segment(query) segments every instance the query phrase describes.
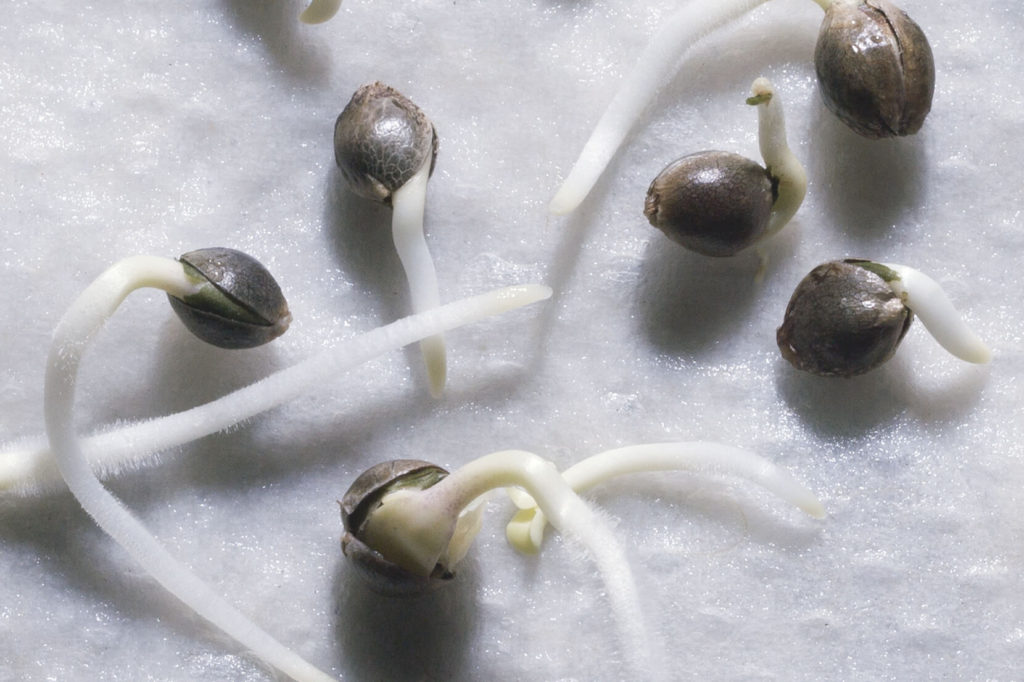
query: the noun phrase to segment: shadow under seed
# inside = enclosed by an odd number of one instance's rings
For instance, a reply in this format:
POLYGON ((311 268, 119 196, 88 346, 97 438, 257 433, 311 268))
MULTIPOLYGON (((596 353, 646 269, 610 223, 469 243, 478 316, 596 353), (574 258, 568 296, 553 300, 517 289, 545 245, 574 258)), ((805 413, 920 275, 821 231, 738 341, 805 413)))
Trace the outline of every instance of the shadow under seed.
POLYGON ((871 252, 870 245, 887 239, 893 226, 903 224, 905 215, 928 202, 927 189, 919 180, 929 164, 926 146, 927 130, 912 137, 877 140, 868 140, 856 134, 835 118, 819 101, 814 108, 812 129, 817 132, 811 143, 814 149, 808 156, 808 175, 813 179, 815 196, 824 203, 825 213, 831 217, 830 223, 862 245, 861 252, 871 252))
POLYGON ((757 255, 752 251, 727 260, 709 258, 683 249, 659 234, 652 237, 645 251, 641 277, 635 294, 643 330, 654 345, 664 351, 673 354, 702 352, 735 333, 742 332, 759 285, 755 281, 757 255))
POLYGON ((343 659, 346 668, 353 671, 354 679, 377 680, 453 680, 474 678, 466 643, 474 641, 478 608, 476 596, 479 589, 476 563, 471 554, 460 563, 457 576, 451 583, 431 592, 411 597, 386 597, 371 591, 343 557, 339 549, 333 592, 335 637, 339 643, 339 666, 343 659))

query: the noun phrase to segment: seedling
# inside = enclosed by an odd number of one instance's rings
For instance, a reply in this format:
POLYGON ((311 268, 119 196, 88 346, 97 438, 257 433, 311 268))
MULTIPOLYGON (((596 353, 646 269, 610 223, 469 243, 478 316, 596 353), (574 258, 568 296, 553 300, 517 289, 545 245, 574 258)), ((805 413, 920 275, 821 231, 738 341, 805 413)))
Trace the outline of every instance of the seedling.
MULTIPOLYGON (((58 324, 48 362, 44 392, 45 421, 53 459, 63 479, 88 514, 152 576, 181 601, 272 666, 296 680, 322 681, 332 679, 270 636, 224 600, 203 581, 177 560, 102 486, 84 455, 73 426, 73 403, 78 366, 89 342, 128 294, 141 287, 155 287, 168 292, 174 308, 192 331, 208 342, 228 348, 248 348, 268 341, 284 331, 290 318, 286 304, 275 281, 258 262, 242 253, 226 249, 211 249, 188 253, 179 261, 145 256, 126 259, 107 270, 78 297, 58 324)), ((525 296, 544 297, 551 292, 542 290, 530 292, 510 292, 468 306, 465 301, 458 312, 480 314, 525 296)), ((280 386, 295 391, 296 384, 323 377, 307 365, 280 386)), ((418 329, 407 321, 380 338, 391 342, 418 329)), ((430 320, 419 320, 431 333, 439 321, 456 310, 434 310, 430 320)), ((259 393, 267 390, 267 383, 261 383, 259 393)), ((364 352, 374 347, 364 344, 364 352)))
MULTIPOLYGON (((155 460, 154 453, 173 448, 232 426, 305 393, 315 390, 349 369, 388 352, 448 330, 551 297, 551 289, 545 286, 532 284, 504 288, 461 300, 393 322, 354 338, 341 341, 325 351, 211 402, 174 414, 103 432, 81 440, 81 451, 99 477, 113 476, 122 471, 137 468, 155 460)), ((31 495, 57 489, 64 484, 43 437, 31 439, 30 444, 0 452, 0 493, 31 495)))
POLYGON ((852 259, 826 263, 815 268, 799 283, 787 307, 783 323, 777 330, 777 342, 783 357, 798 369, 819 375, 849 377, 865 373, 881 365, 893 355, 910 326, 915 313, 940 345, 956 357, 972 363, 987 363, 991 354, 986 345, 967 327, 940 286, 927 275, 906 266, 852 259))
MULTIPOLYGON (((419 107, 396 90, 378 82, 359 87, 336 121, 334 133, 335 160, 350 189, 361 196, 390 205, 393 209, 392 222, 393 240, 408 280, 413 312, 420 312, 440 305, 436 272, 424 237, 423 224, 427 180, 432 172, 438 151, 438 139, 433 125, 419 107)), ((421 341, 421 350, 426 364, 430 391, 436 398, 443 391, 446 374, 446 353, 443 337, 438 335, 421 341)))
MULTIPOLYGON (((815 518, 824 518, 825 512, 820 501, 806 488, 785 471, 762 457, 735 447, 709 442, 671 442, 628 446, 607 451, 581 461, 562 472, 563 480, 579 494, 618 476, 641 472, 690 470, 729 474, 746 478, 757 483, 815 518)), ((519 551, 528 554, 538 553, 542 543, 548 517, 531 495, 510 488, 509 494, 519 510, 506 527, 506 535, 510 543, 519 551)))
POLYGON ((82 453, 74 428, 73 405, 78 365, 90 341, 129 293, 144 286, 161 289, 177 300, 174 307, 200 337, 230 347, 249 347, 273 338, 287 327, 287 307, 274 280, 256 261, 236 251, 217 249, 188 253, 182 261, 144 256, 125 259, 105 271, 76 299, 57 325, 48 360, 44 391, 44 409, 47 435, 56 465, 72 493, 90 517, 168 591, 270 665, 297 680, 328 680, 332 679, 273 638, 229 604, 183 564, 177 561, 98 480, 82 453), (276 310, 275 319, 264 319, 263 311, 276 310))
MULTIPOLYGON (((825 12, 815 51, 815 66, 824 103, 855 131, 870 138, 916 133, 930 109, 934 85, 934 65, 930 46, 921 30, 907 15, 886 0, 814 0, 825 12)), ((768 0, 718 0, 714 2, 688 2, 675 13, 649 43, 598 122, 571 171, 549 205, 550 212, 561 215, 571 212, 584 200, 657 90, 670 76, 680 58, 695 42, 768 0)))
POLYGON ((479 498, 492 489, 508 486, 522 486, 558 529, 580 540, 589 551, 602 574, 624 641, 623 651, 639 671, 649 666, 648 641, 629 565, 618 542, 603 520, 571 489, 552 463, 526 451, 510 450, 483 456, 451 473, 425 461, 401 460, 379 464, 363 473, 353 483, 340 504, 344 531, 341 548, 360 574, 379 592, 401 595, 415 593, 451 579, 479 527, 479 498))
POLYGON ((767 78, 759 78, 752 84, 752 95, 746 103, 758 107, 759 123, 759 145, 766 167, 734 153, 721 151, 705 151, 682 157, 663 169, 650 185, 645 202, 644 213, 650 223, 674 241, 691 250, 710 256, 730 256, 773 235, 785 226, 801 205, 807 189, 807 174, 787 144, 782 105, 767 78))

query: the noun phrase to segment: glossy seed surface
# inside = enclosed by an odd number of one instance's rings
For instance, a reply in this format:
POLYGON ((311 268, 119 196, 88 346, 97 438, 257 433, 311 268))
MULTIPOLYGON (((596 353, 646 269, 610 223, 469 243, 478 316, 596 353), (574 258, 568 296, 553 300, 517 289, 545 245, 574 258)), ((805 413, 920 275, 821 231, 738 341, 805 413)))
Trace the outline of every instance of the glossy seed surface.
POLYGON ((912 313, 882 277, 867 268, 850 261, 834 261, 817 266, 799 283, 788 304, 783 323, 777 330, 777 342, 783 357, 798 369, 819 375, 849 377, 865 373, 881 365, 893 355, 913 320, 912 313))
POLYGON ((721 151, 705 151, 682 157, 664 168, 650 185, 645 202, 644 213, 650 223, 672 240, 693 251, 710 256, 732 256, 752 244, 763 234, 768 224, 774 199, 772 183, 766 170, 752 160, 733 153, 721 151))

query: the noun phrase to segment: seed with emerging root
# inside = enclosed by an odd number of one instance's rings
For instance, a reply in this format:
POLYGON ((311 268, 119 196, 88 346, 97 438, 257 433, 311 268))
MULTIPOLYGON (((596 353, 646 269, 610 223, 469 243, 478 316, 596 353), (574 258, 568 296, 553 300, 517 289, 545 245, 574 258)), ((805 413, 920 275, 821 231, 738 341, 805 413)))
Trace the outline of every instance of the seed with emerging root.
MULTIPOLYGON (((393 88, 380 83, 371 83, 358 89, 337 119, 334 133, 335 159, 350 189, 358 194, 392 206, 392 236, 408 281, 413 312, 421 312, 439 306, 440 298, 436 272, 424 235, 423 225, 427 181, 434 167, 438 146, 436 131, 424 113, 411 101, 393 88)), ((446 351, 443 336, 439 335, 420 342, 431 392, 436 398, 442 394, 446 380, 446 351)))
POLYGON ((406 184, 423 165, 429 161, 431 174, 437 157, 439 142, 434 126, 420 108, 396 89, 379 82, 375 82, 359 87, 336 121, 334 131, 334 149, 336 162, 350 188, 359 195, 391 205, 393 193, 406 184))
MULTIPOLYGON (((776 233, 786 225, 801 205, 807 189, 806 171, 788 146, 782 105, 770 82, 760 76, 753 82, 747 104, 758 108, 759 145, 765 167, 737 154, 721 151, 698 152, 678 159, 662 170, 649 187, 644 212, 650 223, 662 231, 671 239, 691 250, 710 256, 730 256, 776 233)), ((762 252, 762 272, 766 257, 762 252)))
POLYGON ((378 464, 363 472, 352 484, 339 503, 344 531, 341 543, 342 550, 362 578, 377 592, 394 596, 418 594, 434 588, 453 578, 455 574, 449 567, 438 563, 429 575, 420 575, 398 565, 367 545, 362 538, 367 519, 385 495, 398 489, 411 487, 426 489, 449 474, 445 469, 421 460, 394 460, 378 464))
POLYGON ((849 377, 865 373, 879 366, 893 355, 913 320, 912 314, 882 276, 858 264, 844 261, 835 261, 815 267, 797 286, 787 307, 783 323, 777 332, 777 343, 784 357, 796 368, 818 375, 849 377))
POLYGON ((798 369, 825 376, 854 376, 874 369, 892 356, 916 315, 939 344, 954 356, 971 363, 983 364, 989 361, 991 354, 987 346, 966 324, 937 282, 918 270, 903 265, 849 259, 827 263, 817 267, 800 282, 787 307, 783 324, 777 331, 777 341, 783 356, 798 369))

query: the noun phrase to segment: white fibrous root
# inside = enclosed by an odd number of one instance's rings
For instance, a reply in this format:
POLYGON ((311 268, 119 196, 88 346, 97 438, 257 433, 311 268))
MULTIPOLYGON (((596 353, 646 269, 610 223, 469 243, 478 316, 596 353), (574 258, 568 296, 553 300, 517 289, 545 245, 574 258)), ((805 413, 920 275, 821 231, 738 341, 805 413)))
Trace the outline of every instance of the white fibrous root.
POLYGON ((751 97, 747 100, 748 104, 757 106, 759 121, 759 146, 761 155, 770 176, 776 184, 777 195, 772 207, 772 212, 767 229, 760 239, 766 239, 785 227, 800 207, 806 194, 808 182, 806 171, 788 146, 782 102, 768 79, 761 77, 752 84, 751 97))
POLYGON ((50 351, 45 381, 44 406, 47 435, 55 462, 68 487, 84 509, 109 536, 123 548, 152 576, 171 593, 198 614, 212 623, 268 664, 298 681, 323 682, 333 679, 280 643, 228 603, 183 564, 176 560, 121 503, 102 486, 81 451, 73 423, 73 404, 78 367, 89 342, 130 291, 146 286, 157 287, 180 299, 197 294, 201 286, 187 276, 181 263, 173 260, 143 256, 125 259, 102 274, 75 301, 58 324, 50 351))
MULTIPOLYGON (((549 287, 537 283, 507 287, 446 304, 399 320, 356 337, 340 341, 325 351, 211 402, 181 412, 102 432, 81 440, 81 450, 93 471, 103 478, 151 464, 157 453, 226 429, 303 394, 317 389, 352 368, 390 351, 464 325, 549 298, 552 292, 549 287)), ((26 496, 42 494, 62 488, 63 482, 44 437, 35 437, 16 447, 9 446, 0 451, 0 493, 26 496)))
POLYGON ((904 303, 918 318, 929 332, 944 349, 958 358, 971 363, 984 364, 991 360, 991 352, 987 345, 969 328, 939 284, 927 275, 913 268, 903 265, 884 263, 884 267, 893 271, 899 277, 886 280, 895 293, 900 296, 904 303))
MULTIPOLYGON (((613 449, 588 458, 565 470, 562 475, 567 484, 578 494, 615 477, 638 472, 687 470, 729 474, 746 478, 762 486, 815 518, 824 518, 824 507, 814 494, 785 471, 762 457, 741 449, 717 443, 696 441, 646 444, 613 449)), ((519 510, 506 527, 506 536, 512 546, 522 553, 533 554, 538 552, 543 540, 545 527, 548 521, 544 511, 530 496, 517 490, 509 490, 510 496, 519 510)))
POLYGON ((696 41, 768 0, 717 0, 711 3, 685 3, 664 25, 645 48, 637 63, 626 77, 592 132, 573 167, 549 205, 550 212, 557 215, 565 215, 576 209, 589 193, 654 95, 674 71, 680 58, 696 41))
MULTIPOLYGON (((417 313, 426 311, 438 306, 440 302, 438 281, 434 264, 426 242, 423 228, 427 185, 432 161, 428 158, 407 182, 392 193, 391 200, 393 209, 392 224, 393 240, 408 281, 412 308, 417 313)), ((436 398, 442 394, 446 382, 447 364, 444 337, 439 334, 425 339, 420 343, 421 351, 425 363, 431 395, 436 398)))

